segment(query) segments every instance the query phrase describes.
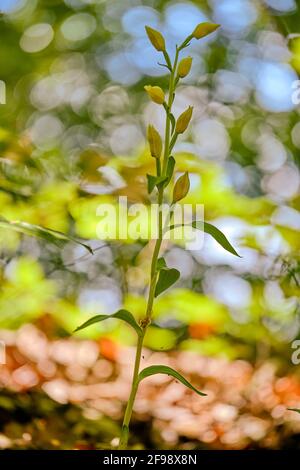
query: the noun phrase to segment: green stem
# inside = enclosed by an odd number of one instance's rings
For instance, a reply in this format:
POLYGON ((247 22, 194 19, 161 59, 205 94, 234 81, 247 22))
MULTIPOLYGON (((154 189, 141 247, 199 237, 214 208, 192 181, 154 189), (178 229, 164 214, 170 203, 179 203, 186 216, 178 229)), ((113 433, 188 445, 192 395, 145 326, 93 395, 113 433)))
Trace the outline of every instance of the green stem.
POLYGON ((179 54, 179 49, 180 48, 176 47, 176 52, 173 66, 172 71, 170 75, 169 90, 169 94, 168 98, 166 122, 165 135, 164 157, 163 158, 163 175, 167 174, 166 173, 167 165, 169 156, 170 136, 170 122, 169 113, 171 113, 172 103, 173 105, 174 83, 174 79, 176 75, 177 66, 179 54))
MULTIPOLYGON (((144 337, 148 326, 151 320, 151 317, 154 299, 155 290, 157 278, 156 267, 158 257, 162 239, 161 241, 158 237, 154 250, 152 259, 151 276, 151 280, 145 317, 141 324, 143 331, 142 335, 138 338, 132 382, 130 395, 127 404, 124 416, 120 440, 119 446, 119 450, 126 449, 129 435, 129 426, 132 414, 133 407, 138 387, 138 377, 140 366, 143 343, 144 337), (152 274, 152 269, 155 272, 152 274)), ((161 231, 162 233, 162 226, 161 231)))
MULTIPOLYGON (((134 369, 130 395, 127 404, 124 416, 119 446, 119 450, 126 449, 129 435, 129 426, 132 414, 133 407, 138 387, 138 377, 140 366, 143 343, 144 337, 148 326, 151 321, 151 317, 154 299, 155 290, 157 278, 156 266, 162 241, 162 237, 159 237, 156 242, 152 258, 151 271, 151 279, 146 311, 145 317, 141 324, 143 331, 142 335, 138 337, 138 342, 136 352, 134 369)), ((159 217, 159 234, 162 234, 162 224, 159 217)))
MULTIPOLYGON (((158 192, 158 203, 159 207, 158 224, 158 235, 153 252, 151 266, 150 285, 146 309, 145 317, 141 322, 143 333, 139 336, 136 351, 135 362, 131 388, 130 394, 125 411, 121 434, 119 446, 120 450, 127 448, 129 433, 129 427, 131 418, 136 395, 138 389, 139 381, 138 379, 142 352, 143 343, 146 331, 151 321, 153 306, 155 295, 155 290, 158 276, 157 269, 157 263, 163 238, 163 216, 161 208, 163 202, 164 188, 162 187, 158 192)), ((169 115, 172 107, 174 90, 174 80, 176 72, 179 54, 179 48, 176 48, 176 52, 173 66, 170 74, 169 93, 166 117, 165 140, 162 174, 165 175, 170 151, 170 119, 169 115)), ((157 176, 160 176, 161 172, 161 165, 157 160, 156 164, 157 176)))
POLYGON ((118 449, 126 449, 128 441, 129 433, 129 426, 132 414, 133 407, 138 386, 138 377, 141 358, 143 341, 144 337, 145 329, 143 335, 139 336, 136 352, 135 362, 132 383, 130 395, 127 404, 124 416, 121 434, 119 445, 118 449))

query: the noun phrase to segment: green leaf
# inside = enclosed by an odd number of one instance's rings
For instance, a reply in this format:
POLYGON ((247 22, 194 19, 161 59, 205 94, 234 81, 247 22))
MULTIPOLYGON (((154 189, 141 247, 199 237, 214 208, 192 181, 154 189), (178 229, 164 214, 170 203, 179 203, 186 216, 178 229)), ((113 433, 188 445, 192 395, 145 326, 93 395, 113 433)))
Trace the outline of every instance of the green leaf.
POLYGON ((172 66, 170 58, 167 52, 168 51, 163 51, 163 54, 166 61, 167 67, 171 72, 172 70, 172 66))
POLYGON ((139 382, 148 377, 157 374, 165 374, 173 377, 181 382, 181 383, 201 396, 206 396, 206 394, 198 390, 187 380, 183 377, 180 373, 168 366, 162 365, 153 365, 155 366, 150 366, 144 369, 139 373, 138 378, 138 382, 139 382))
POLYGON ((167 176, 155 176, 147 174, 148 192, 150 195, 155 187, 155 185, 158 189, 167 179, 167 176))
POLYGON ((294 408, 286 408, 290 411, 293 411, 299 413, 300 415, 300 409, 294 408))
POLYGON ((115 318, 119 319, 124 321, 132 327, 134 328, 138 335, 142 335, 142 330, 131 313, 124 309, 122 309, 111 315, 97 315, 91 318, 75 329, 74 332, 76 332, 94 324, 108 319, 115 318))
POLYGON ((33 236, 44 240, 55 245, 60 247, 69 242, 73 242, 82 246, 86 249, 93 255, 93 251, 89 245, 83 243, 74 237, 70 236, 58 231, 25 222, 21 221, 9 221, 0 216, 0 228, 10 229, 26 235, 33 236))
POLYGON ((171 113, 169 113, 169 116, 171 124, 171 133, 173 134, 175 128, 176 122, 176 120, 173 114, 171 113))
POLYGON ((173 268, 161 267, 159 271, 159 277, 156 286, 155 293, 155 297, 156 297, 173 285, 179 278, 180 277, 180 273, 177 269, 173 268))
POLYGON ((185 197, 188 193, 190 187, 190 183, 188 173, 186 172, 178 178, 175 184, 173 192, 173 203, 175 203, 179 201, 185 197))
POLYGON ((192 224, 193 227, 197 229, 204 230, 204 232, 209 234, 227 251, 236 256, 241 257, 230 243, 224 234, 218 228, 213 225, 209 223, 200 221, 201 222, 195 221, 192 224))
POLYGON ((161 271, 160 270, 168 267, 167 266, 165 259, 162 257, 160 257, 157 261, 157 271, 161 271))
POLYGON ((147 178, 147 186, 148 194, 151 194, 155 186, 156 182, 156 177, 152 175, 147 174, 146 176, 147 178))
MULTIPOLYGON (((227 251, 236 256, 241 257, 230 243, 226 237, 218 228, 211 224, 203 221, 194 221, 190 224, 186 224, 187 226, 191 226, 197 230, 201 230, 210 235, 227 251)), ((178 227, 181 227, 185 224, 178 224, 176 225, 171 225, 168 230, 172 230, 178 227)))
POLYGON ((167 175, 167 179, 165 183, 165 185, 166 187, 169 183, 173 175, 175 164, 175 160, 173 156, 170 156, 168 160, 166 174, 167 175))

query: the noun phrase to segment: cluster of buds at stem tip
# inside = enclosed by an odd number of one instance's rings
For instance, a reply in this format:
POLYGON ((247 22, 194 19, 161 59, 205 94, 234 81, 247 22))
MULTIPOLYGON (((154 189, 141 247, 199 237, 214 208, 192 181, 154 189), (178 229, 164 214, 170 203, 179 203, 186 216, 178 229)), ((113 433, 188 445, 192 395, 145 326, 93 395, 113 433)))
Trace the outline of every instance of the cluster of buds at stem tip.
MULTIPOLYGON (((180 50, 186 47, 193 38, 198 40, 212 33, 221 26, 214 23, 204 22, 198 24, 195 28, 193 32, 187 37, 179 47, 180 50)), ((169 57, 166 50, 165 40, 162 34, 158 31, 148 26, 145 26, 146 32, 151 43, 156 50, 163 53, 167 62, 168 69, 171 69, 171 65, 169 57)))
POLYGON ((220 26, 219 24, 204 22, 197 25, 194 30, 183 42, 180 46, 179 49, 183 49, 188 46, 191 40, 194 39, 198 40, 205 37, 210 34, 217 30, 220 26))
MULTIPOLYGON (((192 33, 184 40, 180 46, 176 46, 177 55, 173 67, 171 61, 166 49, 165 39, 160 32, 148 26, 145 27, 150 42, 157 51, 162 52, 167 64, 162 64, 170 70, 172 79, 171 95, 171 106, 170 103, 170 96, 168 105, 166 104, 164 91, 158 86, 147 85, 144 88, 151 100, 156 103, 165 107, 167 113, 167 117, 172 123, 172 131, 173 135, 167 151, 171 151, 175 144, 178 135, 185 132, 191 120, 194 107, 190 106, 180 115, 175 124, 175 119, 171 112, 172 99, 174 100, 175 93, 174 91, 179 80, 187 76, 191 70, 192 62, 192 57, 188 57, 182 58, 176 67, 178 56, 178 52, 187 47, 192 39, 200 39, 214 32, 221 25, 212 23, 205 22, 197 25, 192 33)), ((163 144, 160 135, 153 125, 148 126, 147 136, 152 157, 158 160, 161 158, 163 144)), ((186 196, 189 190, 190 184, 188 174, 184 173, 175 184, 173 195, 173 204, 186 196)))
POLYGON ((148 127, 147 136, 150 148, 151 156, 157 159, 159 159, 161 155, 162 149, 162 141, 160 136, 158 132, 155 128, 154 126, 150 125, 148 127))

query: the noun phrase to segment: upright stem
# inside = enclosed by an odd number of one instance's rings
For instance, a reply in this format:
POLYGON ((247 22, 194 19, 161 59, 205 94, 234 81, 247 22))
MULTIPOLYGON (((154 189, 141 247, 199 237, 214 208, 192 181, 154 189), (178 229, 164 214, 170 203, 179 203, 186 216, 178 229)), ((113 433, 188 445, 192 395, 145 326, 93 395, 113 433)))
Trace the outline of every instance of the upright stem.
POLYGON ((141 358, 142 348, 145 330, 143 330, 143 335, 139 337, 137 345, 134 369, 132 383, 130 395, 127 403, 126 410, 124 416, 121 434, 119 445, 119 449, 126 449, 128 441, 129 433, 129 424, 131 419, 132 411, 133 407, 138 386, 138 376, 141 358))
POLYGON ((172 104, 173 102, 174 86, 174 82, 177 66, 179 54, 179 49, 180 48, 176 47, 176 50, 174 62, 170 76, 169 87, 169 94, 168 99, 166 120, 165 135, 164 157, 163 158, 163 175, 167 174, 166 173, 167 165, 169 156, 170 134, 170 121, 169 114, 167 113, 171 113, 172 104))
MULTIPOLYGON (((146 308, 145 317, 141 322, 142 331, 142 335, 139 336, 136 351, 135 361, 131 389, 124 416, 119 446, 118 449, 126 449, 129 435, 129 426, 135 399, 139 383, 138 380, 144 337, 147 329, 151 321, 152 312, 155 295, 155 290, 158 276, 157 269, 157 263, 163 238, 163 220, 161 206, 163 202, 164 190, 162 186, 158 193, 158 203, 159 207, 158 222, 158 237, 156 241, 152 257, 150 279, 150 285, 146 308)), ((170 115, 173 101, 174 87, 174 81, 177 67, 179 52, 180 48, 176 48, 176 52, 174 62, 170 76, 169 89, 169 93, 166 116, 165 135, 165 140, 162 173, 164 176, 166 173, 169 155, 170 141, 170 115)), ((159 176, 161 172, 161 167, 160 162, 156 162, 157 175, 159 176)))

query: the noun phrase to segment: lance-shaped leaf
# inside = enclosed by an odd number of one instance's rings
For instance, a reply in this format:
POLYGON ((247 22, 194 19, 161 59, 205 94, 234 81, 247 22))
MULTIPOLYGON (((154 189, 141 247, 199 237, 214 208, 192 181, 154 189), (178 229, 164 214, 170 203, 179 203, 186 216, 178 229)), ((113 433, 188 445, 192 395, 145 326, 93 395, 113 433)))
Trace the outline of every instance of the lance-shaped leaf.
POLYGON ((147 174, 147 185, 148 193, 151 194, 155 187, 155 186, 158 188, 166 182, 167 178, 167 176, 155 176, 147 174))
POLYGON ((153 365, 155 366, 150 366, 144 369, 140 372, 138 376, 138 380, 139 382, 148 377, 157 374, 165 374, 173 377, 179 381, 188 388, 192 390, 201 396, 206 396, 206 394, 200 391, 193 386, 188 380, 183 377, 180 373, 168 366, 162 365, 153 365))
POLYGON ((175 203, 179 201, 185 197, 188 193, 190 187, 190 183, 188 173, 186 172, 178 178, 175 184, 173 192, 173 203, 175 203))
POLYGON ((44 240, 55 245, 60 247, 69 242, 72 242, 81 245, 91 253, 94 253, 90 246, 78 240, 77 238, 70 236, 58 231, 21 221, 9 221, 2 217, 0 217, 0 228, 10 229, 26 235, 33 236, 44 240))
POLYGON ((173 285, 179 278, 180 277, 180 273, 177 269, 173 268, 168 268, 163 257, 158 260, 157 267, 158 272, 159 270, 159 275, 155 290, 155 297, 156 297, 173 285))
MULTIPOLYGON (((194 221, 190 224, 186 224, 186 226, 191 226, 196 229, 204 231, 204 232, 209 234, 227 251, 236 256, 241 257, 236 251, 223 233, 218 228, 211 224, 203 221, 194 221)), ((183 224, 179 224, 175 225, 171 225, 168 230, 172 230, 178 227, 181 227, 185 225, 183 224)))
POLYGON ((165 184, 166 187, 169 183, 173 175, 174 170, 175 166, 175 160, 173 156, 170 156, 168 160, 166 173, 167 177, 165 184))
POLYGON ((286 408, 290 411, 293 411, 299 413, 300 415, 300 409, 294 408, 286 408))
POLYGON ((171 133, 173 134, 176 124, 176 120, 174 115, 171 113, 169 113, 169 116, 171 124, 171 133))
POLYGON ((132 327, 134 328, 138 335, 142 335, 142 330, 136 321, 133 315, 128 311, 124 309, 122 309, 111 315, 98 315, 94 316, 75 329, 75 332, 86 328, 96 323, 101 322, 108 319, 114 318, 119 319, 124 321, 132 327))
POLYGON ((155 187, 156 183, 156 181, 157 177, 149 174, 146 175, 147 179, 147 186, 148 194, 151 194, 155 187))

